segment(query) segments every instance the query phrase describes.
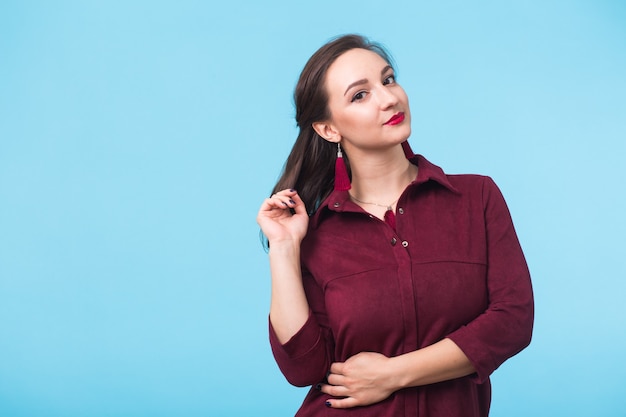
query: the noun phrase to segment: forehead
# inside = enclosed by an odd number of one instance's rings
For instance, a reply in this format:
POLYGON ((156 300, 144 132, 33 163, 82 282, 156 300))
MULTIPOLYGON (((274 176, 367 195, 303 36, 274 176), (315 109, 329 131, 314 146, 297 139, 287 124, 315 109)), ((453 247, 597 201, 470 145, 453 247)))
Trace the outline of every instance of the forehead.
POLYGON ((363 79, 367 79, 374 76, 378 78, 382 70, 389 65, 385 60, 375 52, 364 49, 351 49, 340 56, 332 63, 328 70, 326 77, 326 81, 329 87, 344 87, 357 80, 363 79))

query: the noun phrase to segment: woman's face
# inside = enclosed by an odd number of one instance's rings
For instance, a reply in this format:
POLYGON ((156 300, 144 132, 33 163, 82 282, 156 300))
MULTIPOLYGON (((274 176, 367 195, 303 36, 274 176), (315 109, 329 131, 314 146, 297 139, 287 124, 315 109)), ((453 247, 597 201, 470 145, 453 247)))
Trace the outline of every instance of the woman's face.
POLYGON ((400 85, 396 83, 393 69, 383 58, 374 52, 363 49, 352 49, 339 56, 328 69, 325 84, 329 99, 328 103, 331 119, 327 122, 325 134, 320 135, 334 142, 339 141, 349 154, 351 150, 359 149, 364 152, 386 148, 404 141, 410 136, 410 113, 407 95, 400 85))

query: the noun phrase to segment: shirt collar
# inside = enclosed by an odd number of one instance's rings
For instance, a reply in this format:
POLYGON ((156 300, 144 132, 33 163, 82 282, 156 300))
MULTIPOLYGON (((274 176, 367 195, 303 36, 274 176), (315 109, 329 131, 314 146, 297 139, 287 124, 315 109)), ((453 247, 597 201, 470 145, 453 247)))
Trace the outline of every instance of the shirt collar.
MULTIPOLYGON (((450 182, 447 176, 440 167, 430 162, 422 156, 423 155, 416 154, 409 158, 410 162, 418 166, 418 173, 416 178, 408 187, 417 187, 430 181, 434 181, 452 192, 461 194, 450 182)), ((321 220, 326 211, 344 212, 348 211, 353 212, 359 211, 360 207, 358 206, 350 199, 349 192, 344 190, 335 190, 322 202, 317 210, 310 219, 312 227, 316 228, 321 220)))
POLYGON ((418 166, 418 174, 416 180, 411 183, 410 186, 417 186, 428 182, 432 180, 443 186, 454 193, 461 194, 449 181, 448 177, 440 167, 432 163, 421 155, 416 155, 408 160, 418 166))

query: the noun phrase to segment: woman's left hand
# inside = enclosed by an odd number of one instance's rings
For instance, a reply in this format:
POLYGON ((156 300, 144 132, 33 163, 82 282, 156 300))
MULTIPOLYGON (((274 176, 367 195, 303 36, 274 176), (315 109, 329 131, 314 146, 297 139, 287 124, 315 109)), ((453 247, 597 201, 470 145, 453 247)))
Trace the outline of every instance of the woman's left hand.
POLYGON ((344 362, 332 363, 327 380, 329 384, 321 384, 319 387, 322 392, 338 398, 330 399, 326 405, 333 408, 348 408, 373 404, 381 401, 387 398, 396 390, 390 370, 390 363, 391 359, 379 353, 363 352, 349 358, 344 362))

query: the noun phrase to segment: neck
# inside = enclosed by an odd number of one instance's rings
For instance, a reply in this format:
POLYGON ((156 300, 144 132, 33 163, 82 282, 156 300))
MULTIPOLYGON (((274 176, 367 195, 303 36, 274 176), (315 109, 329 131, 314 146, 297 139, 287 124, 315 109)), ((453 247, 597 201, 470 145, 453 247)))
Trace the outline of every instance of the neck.
POLYGON ((407 160, 401 147, 397 146, 385 153, 378 153, 374 155, 354 155, 350 152, 350 163, 352 174, 352 184, 351 195, 360 200, 385 205, 392 205, 408 185, 416 178, 418 168, 407 160))

